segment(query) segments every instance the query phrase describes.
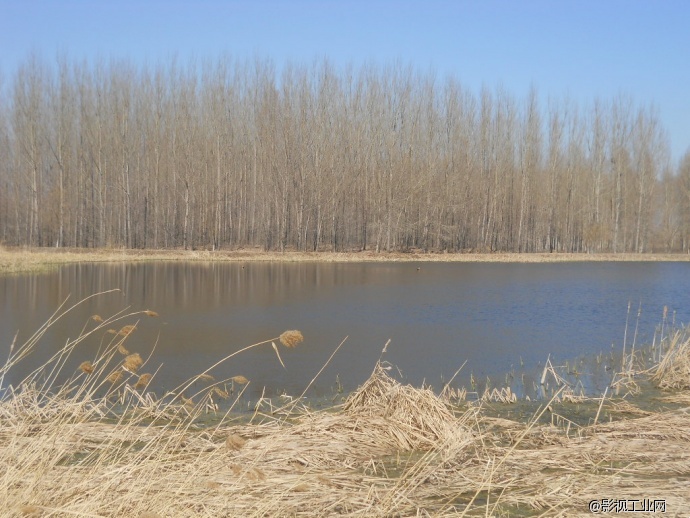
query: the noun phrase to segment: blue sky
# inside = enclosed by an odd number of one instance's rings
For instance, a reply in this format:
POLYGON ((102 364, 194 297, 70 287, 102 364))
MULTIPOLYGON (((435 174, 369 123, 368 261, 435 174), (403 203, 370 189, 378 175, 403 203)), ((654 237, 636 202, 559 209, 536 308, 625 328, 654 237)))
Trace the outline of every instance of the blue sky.
POLYGON ((608 99, 623 93, 638 103, 654 104, 669 135, 674 163, 690 148, 690 0, 642 1, 634 0, 392 1, 319 1, 121 0, 117 1, 73 0, 0 0, 0 75, 6 84, 18 66, 32 50, 47 60, 63 52, 71 59, 122 58, 154 63, 171 58, 213 58, 225 53, 237 58, 271 58, 279 68, 284 62, 308 63, 326 56, 334 65, 373 63, 383 65, 396 62, 436 73, 441 81, 449 74, 476 93, 484 85, 493 88, 499 85, 519 98, 534 84, 542 101, 567 97, 584 104, 597 98, 608 99))

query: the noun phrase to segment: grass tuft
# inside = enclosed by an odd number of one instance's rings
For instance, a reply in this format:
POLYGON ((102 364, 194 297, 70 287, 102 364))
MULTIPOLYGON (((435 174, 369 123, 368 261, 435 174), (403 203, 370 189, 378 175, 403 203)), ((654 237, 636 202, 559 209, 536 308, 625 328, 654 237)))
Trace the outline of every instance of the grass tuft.
POLYGON ((667 390, 685 390, 690 389, 690 339, 683 331, 677 331, 661 346, 665 350, 660 361, 652 369, 651 379, 659 388, 667 390))

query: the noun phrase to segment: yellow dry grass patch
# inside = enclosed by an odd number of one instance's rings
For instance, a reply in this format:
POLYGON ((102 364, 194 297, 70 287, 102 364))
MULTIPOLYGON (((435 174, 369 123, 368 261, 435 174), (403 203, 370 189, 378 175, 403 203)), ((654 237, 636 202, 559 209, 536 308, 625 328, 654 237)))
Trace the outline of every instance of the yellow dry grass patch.
MULTIPOLYGON (((620 421, 582 426, 538 425, 540 414, 526 422, 486 417, 482 402, 453 404, 427 387, 404 385, 390 376, 391 366, 378 361, 369 379, 338 407, 314 412, 296 403, 264 415, 257 410, 254 421, 240 425, 222 411, 213 425, 199 425, 203 412, 214 411, 213 397, 219 396, 220 385, 205 371, 160 399, 147 389, 152 376, 124 371, 117 348, 120 338, 105 333, 105 322, 100 331, 112 341, 86 368, 70 374, 64 385, 46 385, 47 375, 60 368, 84 337, 70 341, 62 352, 24 380, 9 387, 4 384, 5 374, 38 344, 35 338, 16 349, 0 372, 0 503, 4 516, 176 516, 590 516, 590 501, 661 499, 672 517, 690 508, 687 481, 690 477, 690 413, 686 409, 659 412, 639 411, 631 403, 602 399, 602 404, 623 417, 620 421)), ((667 347, 658 367, 649 374, 658 385, 682 377, 685 354, 690 341, 680 338, 667 347)), ((279 340, 277 336, 237 351, 244 351, 279 340)))
POLYGON ((325 516, 329 515, 404 516, 417 515, 466 516, 587 516, 589 501, 602 498, 635 499, 657 497, 664 500, 669 513, 688 508, 690 501, 685 480, 690 473, 690 415, 685 412, 667 412, 587 427, 568 433, 562 428, 485 417, 480 406, 453 407, 429 389, 402 385, 388 375, 385 364, 378 363, 370 379, 335 410, 293 414, 289 419, 274 417, 255 424, 234 425, 223 422, 200 429, 188 419, 156 425, 124 418, 115 423, 104 422, 96 413, 74 414, 76 399, 53 400, 53 419, 45 419, 20 393, 0 404, 0 461, 6 469, 1 504, 17 514, 49 508, 56 516, 87 514, 93 516, 197 516, 200 508, 209 516, 325 516))

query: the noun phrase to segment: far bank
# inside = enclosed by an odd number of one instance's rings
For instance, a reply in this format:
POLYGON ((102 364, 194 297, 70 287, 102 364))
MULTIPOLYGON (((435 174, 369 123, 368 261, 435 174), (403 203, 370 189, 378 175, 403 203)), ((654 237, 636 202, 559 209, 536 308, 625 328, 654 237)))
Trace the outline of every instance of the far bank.
POLYGON ((255 249, 244 249, 224 251, 161 250, 46 248, 0 248, 0 274, 34 273, 51 270, 65 264, 95 262, 185 261, 266 262, 468 262, 537 263, 576 262, 669 262, 690 261, 690 254, 653 253, 618 253, 585 254, 565 253, 473 253, 377 252, 371 251, 347 252, 304 252, 290 251, 280 252, 255 249))

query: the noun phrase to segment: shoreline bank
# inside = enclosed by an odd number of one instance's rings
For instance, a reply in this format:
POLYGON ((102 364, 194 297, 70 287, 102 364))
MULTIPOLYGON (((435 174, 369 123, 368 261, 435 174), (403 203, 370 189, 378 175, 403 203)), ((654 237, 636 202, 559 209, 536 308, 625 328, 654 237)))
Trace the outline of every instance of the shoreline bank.
POLYGON ((188 261, 211 262, 325 262, 330 263, 385 262, 453 262, 500 263, 550 263, 573 262, 690 262, 690 254, 652 253, 611 253, 589 254, 565 253, 469 253, 379 252, 370 251, 350 252, 267 252, 255 249, 211 251, 107 249, 6 248, 0 248, 0 274, 38 273, 51 270, 66 264, 96 262, 188 261))

